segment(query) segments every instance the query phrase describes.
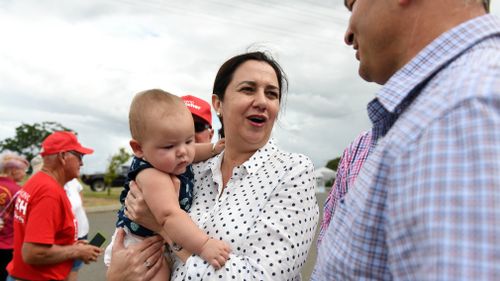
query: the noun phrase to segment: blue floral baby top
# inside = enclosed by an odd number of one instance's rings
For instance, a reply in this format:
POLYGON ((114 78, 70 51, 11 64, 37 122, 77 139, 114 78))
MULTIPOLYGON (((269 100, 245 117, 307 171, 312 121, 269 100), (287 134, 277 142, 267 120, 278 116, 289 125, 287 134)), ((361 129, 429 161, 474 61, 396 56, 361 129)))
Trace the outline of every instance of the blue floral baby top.
MULTIPOLYGON (((120 195, 120 202, 122 206, 118 212, 118 219, 116 223, 116 227, 122 227, 126 226, 133 234, 145 237, 151 236, 155 234, 154 232, 140 225, 135 223, 127 217, 124 212, 125 208, 125 199, 129 191, 129 185, 130 181, 135 179, 139 172, 148 168, 154 168, 150 163, 140 158, 134 157, 128 172, 126 181, 123 189, 120 195)), ((193 184, 194 174, 190 164, 186 169, 186 172, 177 176, 180 180, 179 203, 180 207, 185 211, 189 211, 192 203, 194 182, 193 184)))

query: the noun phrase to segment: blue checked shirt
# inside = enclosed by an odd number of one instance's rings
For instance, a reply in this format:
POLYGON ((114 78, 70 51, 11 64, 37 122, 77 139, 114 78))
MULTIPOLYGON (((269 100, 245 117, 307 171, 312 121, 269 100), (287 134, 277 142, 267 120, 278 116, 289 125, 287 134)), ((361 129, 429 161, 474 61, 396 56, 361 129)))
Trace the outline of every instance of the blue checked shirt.
POLYGON ((486 15, 464 23, 441 35, 425 48, 386 83, 368 107, 377 144, 363 166, 354 186, 337 207, 320 247, 313 280, 500 280, 500 19, 491 15, 486 15))

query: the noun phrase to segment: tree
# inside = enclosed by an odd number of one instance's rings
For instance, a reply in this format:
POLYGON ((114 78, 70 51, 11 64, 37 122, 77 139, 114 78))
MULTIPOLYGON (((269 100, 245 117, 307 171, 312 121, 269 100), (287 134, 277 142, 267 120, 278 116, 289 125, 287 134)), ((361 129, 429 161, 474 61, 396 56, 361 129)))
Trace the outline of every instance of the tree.
MULTIPOLYGON (((326 167, 331 169, 335 171, 337 171, 338 165, 340 161, 341 157, 337 157, 337 158, 332 159, 327 162, 326 167)), ((328 180, 325 184, 325 186, 330 187, 332 186, 335 179, 335 178, 328 180)))
POLYGON ((22 155, 26 156, 29 161, 34 157, 39 154, 42 141, 49 135, 55 131, 74 131, 56 122, 52 122, 46 121, 41 123, 28 124, 22 123, 22 125, 16 128, 16 133, 15 137, 5 139, 0 142, 0 151, 9 150, 17 152, 22 155))
POLYGON ((326 167, 331 169, 335 171, 336 171, 341 158, 339 157, 336 158, 331 160, 330 160, 327 162, 326 167))
MULTIPOLYGON (((118 175, 120 167, 131 158, 131 154, 127 152, 125 148, 123 148, 123 147, 119 149, 118 153, 114 154, 111 158, 105 174, 104 177, 104 182, 106 186, 110 186, 112 182, 118 175)), ((110 193, 110 189, 108 187, 108 194, 110 193)))

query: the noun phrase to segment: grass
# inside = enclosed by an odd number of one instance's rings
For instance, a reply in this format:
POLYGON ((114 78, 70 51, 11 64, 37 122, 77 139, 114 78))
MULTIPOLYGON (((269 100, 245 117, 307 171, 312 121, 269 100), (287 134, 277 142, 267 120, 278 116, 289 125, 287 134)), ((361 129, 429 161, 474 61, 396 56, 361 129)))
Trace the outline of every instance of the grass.
MULTIPOLYGON (((119 204, 119 198, 122 188, 116 187, 110 188, 109 195, 107 190, 102 192, 95 192, 91 190, 89 186, 84 183, 80 181, 80 182, 83 187, 82 198, 84 207, 104 206, 111 205, 115 205, 119 204)), ((31 175, 26 175, 23 181, 22 180, 20 184, 22 187, 31 175)))
POLYGON ((82 195, 83 203, 84 207, 104 206, 109 205, 115 205, 119 204, 119 198, 122 188, 111 188, 107 190, 102 192, 96 192, 92 191, 88 185, 82 183, 83 188, 84 187, 82 195), (108 191, 109 190, 109 194, 108 191))

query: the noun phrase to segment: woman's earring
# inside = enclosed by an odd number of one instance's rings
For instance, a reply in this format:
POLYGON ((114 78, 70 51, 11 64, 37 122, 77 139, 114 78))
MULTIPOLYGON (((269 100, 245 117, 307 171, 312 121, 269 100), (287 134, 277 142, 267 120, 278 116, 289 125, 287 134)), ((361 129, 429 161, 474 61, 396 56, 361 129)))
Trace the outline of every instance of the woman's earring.
POLYGON ((220 117, 221 117, 221 112, 219 112, 221 111, 217 112, 217 116, 220 117))

